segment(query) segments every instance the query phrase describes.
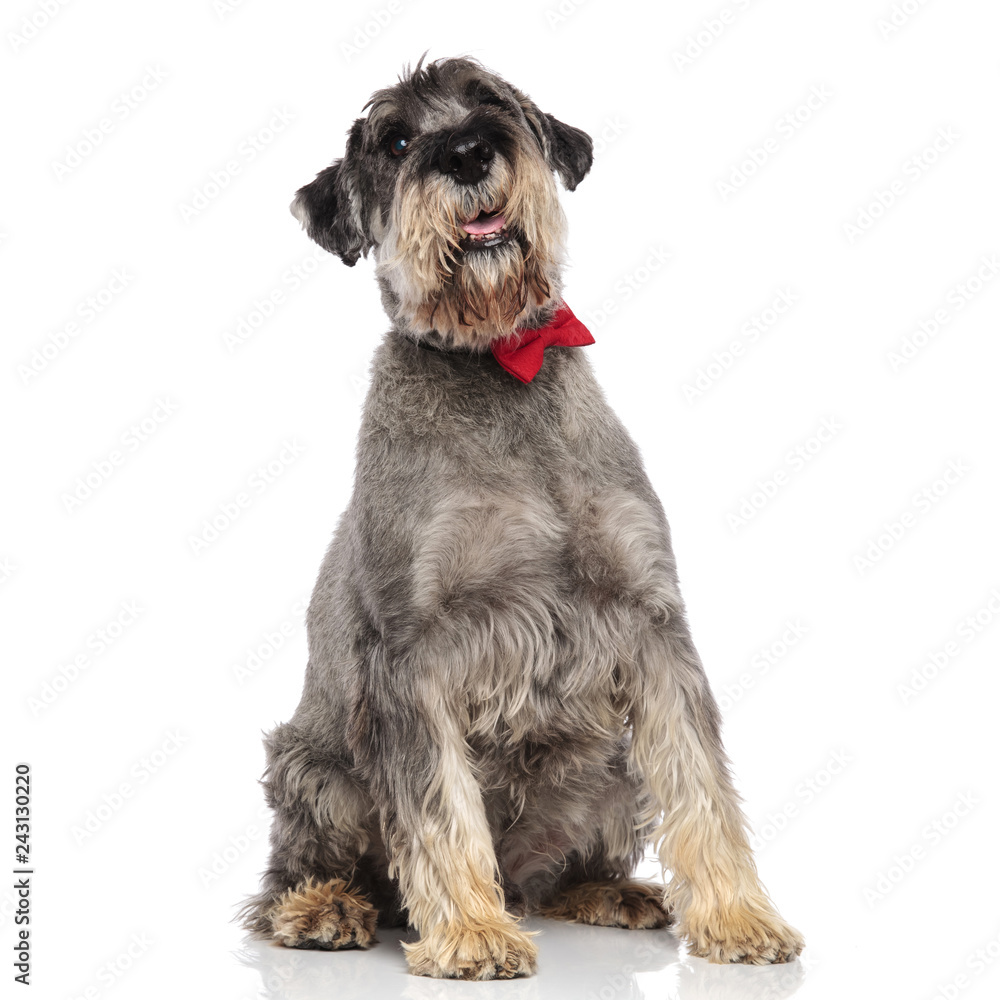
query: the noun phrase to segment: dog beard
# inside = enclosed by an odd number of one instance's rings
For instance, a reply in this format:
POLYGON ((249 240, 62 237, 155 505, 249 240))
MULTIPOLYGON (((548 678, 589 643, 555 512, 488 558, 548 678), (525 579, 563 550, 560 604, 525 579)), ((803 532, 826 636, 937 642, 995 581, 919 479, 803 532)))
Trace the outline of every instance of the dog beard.
POLYGON ((511 161, 497 156, 487 177, 475 185, 462 186, 440 172, 417 177, 402 171, 398 182, 389 227, 379 248, 377 275, 388 284, 396 301, 395 318, 413 335, 436 333, 443 345, 481 349, 527 323, 557 295, 566 224, 551 173, 539 155, 517 149, 511 161), (505 239, 495 246, 476 247, 463 225, 484 212, 503 214, 505 239))

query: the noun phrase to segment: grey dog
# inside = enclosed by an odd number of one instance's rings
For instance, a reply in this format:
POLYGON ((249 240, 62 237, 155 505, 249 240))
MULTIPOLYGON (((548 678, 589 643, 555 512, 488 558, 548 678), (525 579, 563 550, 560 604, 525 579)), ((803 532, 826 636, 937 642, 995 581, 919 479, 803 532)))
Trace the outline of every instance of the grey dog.
POLYGON ((783 963, 802 951, 802 937, 778 915, 759 881, 720 737, 720 716, 686 623, 667 523, 633 442, 605 401, 578 342, 546 339, 557 319, 581 330, 560 297, 566 227, 553 175, 572 191, 591 167, 593 143, 586 134, 541 111, 526 95, 469 58, 419 62, 398 84, 375 93, 349 131, 346 153, 298 192, 291 208, 312 239, 350 265, 371 251, 390 328, 375 355, 359 439, 353 495, 323 562, 308 613, 309 660, 301 702, 292 718, 267 736, 266 798, 274 813, 270 859, 260 892, 243 906, 245 926, 288 947, 330 949, 372 945, 377 922, 412 925, 420 937, 404 946, 412 973, 470 979, 510 978, 535 971, 537 947, 518 919, 526 913, 632 929, 675 925, 692 953, 715 962, 783 963), (650 842, 672 876, 666 887, 630 877, 650 842), (503 358, 502 349, 533 351, 537 374, 503 358))

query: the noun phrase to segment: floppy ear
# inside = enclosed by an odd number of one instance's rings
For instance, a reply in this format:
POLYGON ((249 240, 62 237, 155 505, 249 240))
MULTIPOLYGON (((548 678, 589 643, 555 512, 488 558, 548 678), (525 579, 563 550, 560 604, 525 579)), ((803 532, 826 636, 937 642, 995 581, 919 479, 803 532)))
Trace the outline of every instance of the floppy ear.
POLYGON ((514 89, 515 95, 529 124, 541 144, 548 166, 558 173, 566 188, 572 192, 589 170, 593 161, 593 143, 591 137, 584 131, 561 122, 550 114, 543 113, 526 94, 514 89))
POLYGON ((336 255, 348 266, 353 266, 362 254, 366 255, 371 245, 365 235, 361 224, 356 185, 352 184, 352 160, 351 155, 353 133, 348 144, 348 154, 320 172, 312 182, 300 188, 289 208, 311 238, 323 248, 336 255))
POLYGON ((593 142, 590 136, 582 130, 563 123, 550 114, 543 114, 548 140, 547 158, 551 167, 557 171, 565 186, 570 191, 574 190, 590 169, 593 161, 593 142))

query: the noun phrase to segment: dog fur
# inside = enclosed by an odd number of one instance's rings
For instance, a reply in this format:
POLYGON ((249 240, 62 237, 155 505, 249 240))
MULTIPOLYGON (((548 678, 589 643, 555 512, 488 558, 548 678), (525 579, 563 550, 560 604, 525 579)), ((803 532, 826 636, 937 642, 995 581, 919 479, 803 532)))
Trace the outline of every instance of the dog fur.
POLYGON ((314 240, 350 265, 371 252, 390 328, 375 355, 358 444, 354 492, 322 565, 308 613, 309 660, 301 702, 292 718, 267 736, 266 796, 274 812, 269 869, 242 913, 248 929, 289 946, 331 949, 370 946, 375 922, 413 925, 420 939, 405 946, 412 973, 484 980, 530 974, 536 967, 536 944, 517 919, 526 913, 610 926, 661 927, 672 918, 694 954, 716 962, 772 963, 794 959, 803 940, 775 911, 758 879, 720 736, 720 716, 685 620, 668 526, 634 443, 607 404, 580 348, 547 348, 541 372, 525 385, 500 368, 488 348, 520 329, 538 328, 560 307, 566 226, 553 175, 572 191, 591 167, 589 136, 542 112, 526 95, 470 59, 449 59, 418 66, 372 99, 349 131, 346 154, 299 191, 291 209, 314 240), (673 875, 667 887, 633 881, 633 869, 650 843, 673 875), (480 212, 507 220, 495 246, 475 246, 462 226, 480 212))

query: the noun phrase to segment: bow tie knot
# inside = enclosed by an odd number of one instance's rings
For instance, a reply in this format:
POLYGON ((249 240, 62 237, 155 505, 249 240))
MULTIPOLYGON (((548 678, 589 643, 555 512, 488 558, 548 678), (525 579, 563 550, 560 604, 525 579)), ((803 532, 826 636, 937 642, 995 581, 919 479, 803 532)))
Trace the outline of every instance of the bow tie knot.
POLYGON ((545 348, 552 346, 586 346, 595 342, 593 337, 581 321, 577 319, 569 307, 563 304, 555 313, 547 324, 537 329, 517 329, 511 337, 492 345, 491 350, 498 363, 508 372, 524 383, 529 383, 542 367, 545 348))

